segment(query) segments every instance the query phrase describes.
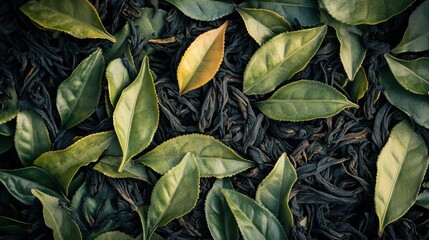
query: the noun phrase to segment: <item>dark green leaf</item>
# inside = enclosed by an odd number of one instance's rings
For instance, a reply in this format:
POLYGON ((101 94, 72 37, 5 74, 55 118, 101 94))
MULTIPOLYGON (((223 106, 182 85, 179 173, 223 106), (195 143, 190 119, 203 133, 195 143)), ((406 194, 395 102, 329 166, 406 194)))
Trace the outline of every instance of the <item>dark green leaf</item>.
POLYGON ((10 123, 11 122, 7 123, 0 124, 0 135, 3 136, 12 136, 14 134, 14 130, 11 125, 10 123))
POLYGON ((4 136, 0 135, 0 154, 1 154, 11 149, 14 144, 14 140, 13 136, 4 136))
POLYGON ((24 235, 28 232, 27 231, 31 226, 31 224, 13 219, 4 216, 0 216, 0 233, 2 233, 2 235, 24 235))
POLYGON ((16 92, 14 88, 10 86, 5 89, 5 94, 0 95, 0 106, 4 106, 0 112, 0 124, 3 124, 15 118, 18 113, 18 107, 17 105, 18 101, 16 92))
POLYGON ((131 33, 130 28, 128 23, 126 23, 122 29, 114 35, 116 39, 116 42, 109 49, 105 51, 104 56, 105 61, 106 63, 110 63, 113 59, 117 58, 121 58, 126 52, 129 47, 128 38, 129 34, 131 33))
POLYGON ((350 96, 352 100, 356 102, 363 97, 368 89, 368 82, 367 77, 363 68, 361 67, 357 73, 354 80, 349 83, 346 87, 345 89, 350 96))
POLYGON ((232 0, 197 0, 199 1, 191 0, 168 0, 166 1, 174 5, 187 16, 196 20, 209 21, 215 20, 225 16, 231 13, 235 10, 235 5, 232 0))
POLYGON ((423 207, 427 209, 429 209, 429 190, 426 190, 424 191, 417 196, 415 204, 419 206, 423 207))

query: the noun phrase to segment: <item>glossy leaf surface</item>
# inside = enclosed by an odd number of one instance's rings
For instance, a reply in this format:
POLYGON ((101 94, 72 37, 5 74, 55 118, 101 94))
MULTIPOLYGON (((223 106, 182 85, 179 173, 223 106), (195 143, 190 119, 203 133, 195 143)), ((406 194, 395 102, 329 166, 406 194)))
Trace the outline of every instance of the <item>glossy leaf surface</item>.
POLYGON ((216 240, 235 240, 239 239, 238 227, 231 211, 225 198, 220 190, 224 188, 225 189, 233 189, 232 182, 228 179, 218 179, 213 185, 212 189, 208 193, 205 204, 205 213, 207 221, 208 226, 212 237, 216 240))
POLYGON ((174 5, 187 16, 194 19, 199 20, 206 21, 210 21, 218 19, 231 13, 235 10, 235 5, 232 0, 197 0, 199 1, 191 0, 165 0, 174 5))
POLYGON ((15 143, 15 147, 22 164, 25 166, 30 166, 37 157, 51 149, 51 144, 48 131, 42 118, 35 112, 31 110, 21 110, 17 116, 17 120, 16 133, 14 137, 15 143))
POLYGON ((122 172, 127 162, 133 157, 145 149, 151 142, 157 128, 159 119, 158 101, 155 89, 154 82, 149 66, 149 58, 145 57, 139 73, 135 80, 123 91, 115 109, 113 117, 115 131, 122 149, 123 155, 122 161, 118 171, 122 172))
POLYGON ((125 165, 123 172, 118 172, 118 169, 121 163, 121 157, 117 157, 105 156, 94 167, 94 169, 112 178, 132 178, 144 181, 148 181, 148 176, 146 167, 142 164, 129 162, 125 165))
POLYGON ((424 51, 429 49, 429 14, 428 16, 429 8, 429 1, 426 0, 412 13, 409 19, 409 23, 407 28, 400 43, 391 51, 395 53, 411 52, 415 52, 424 51))
POLYGON ((91 4, 88 0, 42 0, 36 1, 32 0, 19 8, 33 21, 47 29, 55 30, 65 32, 77 38, 97 38, 106 39, 115 42, 115 38, 106 31, 95 8, 91 4))
POLYGON ((429 96, 426 96, 414 94, 404 89, 396 80, 392 74, 389 69, 385 68, 380 71, 378 75, 379 80, 384 89, 383 93, 389 102, 393 105, 400 109, 408 115, 418 124, 424 127, 429 129, 429 96))
POLYGON ((269 10, 263 9, 237 8, 237 10, 243 19, 249 34, 259 45, 261 45, 276 35, 284 32, 292 30, 291 26, 289 24, 282 16, 275 12, 269 10))
POLYGON ((358 107, 357 105, 347 100, 347 98, 338 91, 326 84, 320 82, 309 80, 301 80, 287 85, 277 90, 269 99, 255 103, 255 106, 259 108, 266 116, 272 119, 286 121, 303 121, 332 116, 338 113, 342 110, 349 107, 358 107))
POLYGON ((423 207, 427 209, 429 209, 429 190, 426 190, 424 191, 417 196, 415 204, 419 206, 423 207))
POLYGON ((107 147, 108 147, 113 136, 113 131, 103 132, 90 135, 83 138, 67 148, 63 150, 48 152, 43 154, 34 161, 34 165, 38 166, 45 169, 54 177, 64 192, 68 195, 68 188, 72 179, 79 169, 80 167, 88 165, 89 163, 97 161, 99 157, 107 147))
POLYGON ((326 8, 330 15, 331 15, 336 19, 344 23, 355 25, 362 24, 375 24, 383 22, 396 15, 403 11, 411 5, 415 0, 396 0, 393 5, 392 2, 388 0, 361 0, 357 1, 339 0, 320 0, 326 8))
POLYGON ((110 101, 113 106, 116 106, 118 100, 122 92, 131 82, 131 80, 128 71, 123 62, 121 58, 117 58, 109 63, 106 69, 106 77, 108 82, 109 94, 110 101))
POLYGON ((283 239, 287 240, 288 238, 283 228, 275 216, 267 209, 259 205, 258 203, 246 196, 233 190, 224 189, 220 190, 225 197, 238 225, 242 235, 245 240, 261 239, 283 239))
POLYGON ((12 170, 0 170, 0 182, 2 182, 8 191, 18 200, 24 204, 29 205, 34 204, 34 197, 31 192, 31 189, 38 189, 45 192, 49 194, 57 197, 62 198, 61 190, 58 185, 52 177, 44 170, 37 167, 32 166, 32 167, 23 168, 12 170))
POLYGON ((251 58, 244 73, 243 88, 243 92, 248 95, 261 94, 265 94, 272 91, 283 82, 291 78, 296 73, 304 68, 315 54, 321 44, 326 33, 327 26, 325 26, 293 32, 288 32, 277 35, 259 48, 251 58))
POLYGON ((0 216, 0 232, 4 235, 25 235, 27 231, 31 226, 31 224, 13 219, 4 216, 0 216))
POLYGON ((356 102, 363 97, 368 89, 368 82, 367 77, 363 68, 361 67, 357 73, 354 80, 349 83, 348 84, 345 89, 350 96, 352 100, 356 102))
POLYGON ((177 77, 179 88, 179 93, 183 94, 200 87, 207 83, 214 77, 220 66, 224 55, 224 49, 225 33, 228 23, 226 22, 218 28, 206 32, 197 37, 194 41, 188 48, 182 57, 177 70, 177 77))
POLYGON ((377 175, 375 189, 375 207, 379 222, 379 235, 381 236, 385 227, 403 216, 414 203, 417 196, 427 168, 429 158, 426 144, 423 138, 413 130, 411 124, 405 120, 398 124, 393 128, 386 144, 381 151, 378 157, 377 164, 377 175))
POLYGON ((257 202, 264 206, 274 214, 280 222, 286 232, 291 233, 294 223, 292 214, 288 204, 292 187, 298 177, 295 170, 285 152, 283 153, 278 160, 272 171, 268 175, 260 184, 258 187, 255 198, 257 202))
POLYGON ((386 53, 385 58, 395 78, 399 84, 409 91, 413 93, 425 95, 429 95, 429 57, 424 57, 413 60, 404 60, 396 58, 386 53))
POLYGON ((149 238, 158 226, 164 226, 174 219, 182 216, 191 211, 195 207, 199 193, 199 188, 200 176, 196 160, 192 153, 187 153, 179 164, 162 176, 156 184, 152 193, 151 200, 151 204, 148 211, 147 220, 147 225, 148 229, 147 233, 149 238))
POLYGON ((130 35, 131 31, 128 23, 126 23, 123 28, 114 35, 116 39, 116 42, 108 49, 104 52, 104 56, 105 60, 106 63, 110 63, 113 59, 117 58, 121 58, 126 52, 129 46, 128 39, 129 34, 130 35))
POLYGON ((63 81, 58 88, 56 104, 61 118, 61 125, 63 129, 68 129, 78 124, 92 114, 97 106, 101 95, 101 89, 102 87, 101 80, 104 68, 104 61, 101 49, 99 49, 81 62, 74 70, 67 80, 63 81))
POLYGON ((54 240, 65 240, 70 238, 70 236, 73 236, 73 239, 83 239, 79 228, 76 223, 72 220, 71 216, 68 211, 63 208, 59 205, 59 199, 49 195, 43 192, 36 189, 31 190, 31 191, 35 197, 39 199, 43 206, 43 217, 46 225, 53 230, 54 240))
POLYGON ((169 140, 163 143, 151 151, 140 157, 139 161, 145 165, 150 167, 158 173, 163 174, 173 167, 177 165, 185 155, 185 154, 189 152, 193 153, 197 161, 199 168, 202 177, 225 177, 234 175, 247 169, 254 166, 254 163, 241 157, 228 147, 219 141, 210 136, 195 134, 190 134, 177 137, 169 140))
POLYGON ((318 7, 317 1, 311 0, 248 0, 239 6, 246 7, 259 8, 271 10, 277 12, 286 18, 289 23, 295 23, 295 18, 304 26, 311 26, 319 24, 320 22, 318 7))
POLYGON ((15 118, 18 113, 19 110, 17 105, 18 101, 17 95, 15 89, 10 86, 5 89, 6 93, 1 95, 0 98, 0 105, 4 106, 0 112, 0 124, 3 124, 15 118))
POLYGON ((136 239, 122 232, 118 231, 112 231, 110 232, 106 232, 98 236, 95 240, 134 240, 136 239))

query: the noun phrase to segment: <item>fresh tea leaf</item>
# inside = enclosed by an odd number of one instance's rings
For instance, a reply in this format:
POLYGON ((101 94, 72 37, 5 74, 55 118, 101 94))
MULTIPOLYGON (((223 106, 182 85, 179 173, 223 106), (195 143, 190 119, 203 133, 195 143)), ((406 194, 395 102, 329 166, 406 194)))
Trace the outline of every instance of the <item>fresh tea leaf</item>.
POLYGON ((112 231, 110 232, 106 232, 98 236, 95 240, 134 240, 136 239, 122 232, 118 231, 112 231))
POLYGON ((188 48, 182 58, 178 66, 177 73, 177 77, 179 88, 179 93, 183 94, 200 87, 207 83, 214 77, 220 66, 224 55, 224 49, 225 33, 228 23, 226 22, 218 28, 206 32, 197 37, 193 43, 188 48))
POLYGON ((358 107, 357 105, 347 100, 345 96, 338 91, 326 84, 320 82, 309 80, 301 80, 282 87, 275 92, 269 99, 255 103, 255 106, 261 110, 266 116, 272 119, 286 121, 305 121, 320 118, 324 118, 332 116, 349 107, 358 107))
POLYGON ((292 30, 291 26, 289 24, 282 16, 275 12, 269 10, 263 9, 237 8, 237 10, 243 19, 249 34, 259 45, 261 45, 276 35, 284 32, 292 30))
POLYGON ((292 214, 288 204, 292 187, 298 177, 295 170, 285 152, 283 153, 272 170, 264 180, 259 184, 255 197, 256 201, 272 212, 278 219, 286 232, 290 234, 294 225, 292 214))
POLYGON ((62 208, 59 204, 59 199, 55 197, 49 195, 41 191, 36 189, 32 189, 31 191, 33 195, 39 199, 43 206, 43 217, 46 225, 53 230, 54 240, 64 240, 69 239, 72 235, 74 239, 83 239, 79 228, 77 224, 73 221, 71 216, 68 211, 62 208))
POLYGON ((128 39, 129 34, 130 35, 131 31, 128 23, 126 23, 123 28, 114 35, 116 39, 116 42, 108 49, 104 52, 104 58, 106 63, 110 63, 113 59, 117 58, 121 58, 126 52, 129 46, 128 39))
POLYGON ((25 166, 29 166, 32 165, 34 160, 43 153, 49 151, 51 148, 51 144, 48 131, 42 118, 35 112, 31 110, 21 110, 18 114, 17 118, 17 122, 16 131, 14 138, 15 142, 15 147, 22 164, 25 166))
POLYGON ((407 28, 400 43, 392 50, 393 53, 414 52, 424 51, 429 49, 429 15, 427 14, 429 11, 429 1, 426 0, 412 13, 409 19, 409 23, 407 28))
POLYGON ((104 61, 101 49, 99 49, 81 62, 74 70, 67 80, 63 81, 58 88, 56 104, 61 118, 61 125, 63 129, 68 129, 83 121, 93 113, 99 102, 102 87, 101 80, 104 68, 104 61))
POLYGON ((112 178, 131 178, 148 182, 148 178, 149 179, 146 167, 142 164, 129 162, 125 165, 124 169, 121 173, 117 171, 121 163, 121 157, 117 157, 105 156, 94 166, 94 169, 112 178))
POLYGON ((231 0, 197 0, 199 1, 191 0, 165 0, 175 6, 187 16, 196 20, 209 21, 215 20, 225 16, 231 13, 235 10, 235 3, 231 0))
POLYGON ((12 127, 10 123, 2 123, 4 124, 0 124, 0 136, 11 136, 13 135, 15 130, 12 127))
POLYGON ((131 82, 128 71, 123 62, 121 58, 117 58, 109 63, 106 69, 106 77, 108 82, 109 94, 110 101, 113 106, 116 106, 118 100, 122 92, 131 82))
POLYGON ((74 143, 74 144, 63 150, 48 152, 43 154, 34 161, 34 165, 38 166, 46 170, 54 177, 64 192, 68 195, 68 188, 75 174, 76 174, 80 167, 85 166, 92 162, 95 162, 103 152, 108 147, 113 136, 113 131, 103 132, 90 135, 83 138, 74 143))
POLYGON ((37 167, 31 166, 32 167, 23 168, 12 170, 0 170, 0 182, 2 182, 11 195, 15 197, 19 201, 26 205, 30 205, 34 204, 35 197, 31 194, 31 189, 38 189, 45 192, 49 194, 60 198, 64 201, 64 198, 58 185, 48 172, 42 169, 37 167))
POLYGON ((246 196, 233 190, 223 189, 221 191, 225 198, 232 212, 239 227, 241 234, 245 240, 261 239, 259 240, 268 239, 266 240, 275 239, 289 239, 276 217, 267 209, 259 205, 258 203, 246 196))
POLYGON ((9 218, 4 216, 0 216, 0 233, 2 233, 2 235, 24 235, 26 234, 28 230, 32 225, 29 223, 24 222, 9 218))
POLYGON ((386 21, 390 18, 398 14, 408 8, 415 0, 398 0, 393 3, 389 0, 376 0, 378 1, 370 0, 350 1, 346 0, 320 0, 326 8, 330 15, 341 22, 348 24, 354 25, 365 24, 371 24, 371 25, 386 21))
POLYGON ((243 88, 243 92, 248 95, 265 94, 272 91, 283 82, 291 78, 296 73, 303 69, 315 54, 322 42, 326 33, 327 27, 323 26, 320 27, 292 32, 288 32, 277 35, 259 48, 251 58, 244 73, 243 88))
POLYGON ((384 56, 394 76, 399 84, 406 89, 411 92, 417 94, 425 95, 429 95, 429 57, 424 57, 413 60, 404 60, 396 58, 386 53, 384 56))
POLYGON ((158 226, 164 226, 174 219, 182 216, 191 211, 196 205, 199 193, 200 174, 196 160, 192 153, 187 153, 179 164, 173 168, 160 178, 156 184, 152 193, 151 200, 151 204, 148 211, 147 220, 147 239, 150 239, 150 237, 158 226))
POLYGON ((391 223, 402 217, 415 202, 428 165, 428 151, 424 139, 417 133, 413 130, 411 125, 408 121, 404 120, 394 127, 386 144, 381 151, 377 161, 377 175, 375 189, 375 208, 379 221, 379 237, 383 232, 385 227, 391 223))
POLYGON ((122 161, 118 171, 122 172, 127 162, 133 157, 145 149, 149 145, 152 140, 158 125, 159 118, 158 101, 155 89, 154 82, 149 66, 149 58, 145 57, 139 73, 135 80, 123 91, 116 106, 113 117, 115 131, 122 149, 123 155, 122 161))
POLYGON ((425 190, 417 196, 415 204, 416 205, 423 207, 427 209, 429 209, 429 190, 425 190))
POLYGON ((271 10, 277 12, 286 18, 289 23, 295 23, 296 18, 302 26, 312 26, 316 25, 320 23, 318 7, 317 1, 311 0, 247 0, 242 3, 239 7, 258 8, 271 10))
POLYGON ((15 89, 11 86, 10 86, 5 89, 5 93, 0 96, 0 106, 3 106, 1 110, 0 111, 0 124, 3 124, 15 118, 18 113, 19 110, 17 105, 18 101, 17 95, 15 89))
POLYGON ((363 97, 368 89, 368 82, 367 77, 363 68, 361 67, 357 73, 354 80, 352 81, 347 85, 345 89, 350 96, 353 101, 356 102, 363 97))
POLYGON ((208 226, 211 234, 214 240, 238 240, 239 238, 238 227, 231 211, 225 198, 220 190, 224 188, 225 189, 233 189, 232 182, 228 179, 218 179, 213 185, 212 189, 208 193, 205 204, 205 213, 207 221, 208 226))
POLYGON ((193 153, 197 161, 199 168, 202 177, 216 177, 221 178, 234 175, 247 169, 254 166, 254 163, 239 156, 235 152, 219 141, 210 136, 195 134, 191 134, 189 135, 183 135, 169 140, 163 143, 151 151, 140 157, 138 160, 145 165, 150 167, 158 173, 163 174, 173 167, 177 165, 185 155, 185 154, 189 152, 193 153))
POLYGON ((418 124, 424 127, 429 129, 429 96, 426 96, 414 94, 404 89, 396 80, 389 69, 385 68, 379 71, 378 76, 381 85, 384 88, 383 93, 389 102, 396 107, 400 109, 408 115, 418 124))
POLYGON ((97 38, 106 39, 115 42, 115 38, 106 31, 94 6, 87 0, 42 0, 36 1, 32 0, 20 7, 20 10, 33 21, 45 28, 64 32, 78 38, 97 38))

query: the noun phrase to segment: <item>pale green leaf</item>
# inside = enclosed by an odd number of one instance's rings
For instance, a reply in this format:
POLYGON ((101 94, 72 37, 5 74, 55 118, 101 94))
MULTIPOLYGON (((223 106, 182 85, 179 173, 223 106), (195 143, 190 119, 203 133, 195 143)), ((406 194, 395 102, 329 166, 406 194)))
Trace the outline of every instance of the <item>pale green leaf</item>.
POLYGON ((40 168, 32 166, 32 167, 23 168, 12 170, 0 170, 0 182, 2 182, 6 188, 16 199, 24 204, 29 205, 34 204, 34 197, 31 192, 31 189, 38 189, 45 192, 49 194, 60 198, 63 200, 65 199, 62 195, 61 191, 58 185, 48 172, 40 168))
POLYGON ((213 185, 212 189, 208 193, 205 204, 205 213, 207 221, 208 226, 211 234, 214 240, 238 240, 239 238, 238 228, 237 224, 225 198, 220 190, 223 188, 228 189, 233 189, 231 181, 228 179, 218 179, 213 185))
POLYGON ((286 18, 289 23, 295 23, 296 18, 302 26, 313 26, 319 24, 320 22, 317 0, 248 0, 239 6, 244 7, 259 8, 271 10, 277 12, 286 18))
POLYGON ((230 208, 234 216, 244 240, 251 240, 256 239, 261 240, 282 239, 287 240, 288 237, 280 223, 274 215, 267 209, 261 206, 255 201, 244 195, 233 190, 224 189, 220 190, 225 197, 230 208))
POLYGON ((315 28, 292 32, 288 32, 277 35, 259 48, 251 58, 244 73, 243 88, 243 92, 248 95, 261 94, 265 94, 272 91, 283 82, 290 79, 292 76, 304 68, 315 54, 320 46, 323 40, 327 30, 327 26, 323 26, 315 28))
POLYGON ((49 195, 41 191, 36 189, 32 189, 31 191, 33 195, 39 199, 43 206, 43 217, 46 225, 53 230, 54 240, 68 240, 72 235, 74 240, 83 239, 79 228, 72 218, 68 211, 63 208, 59 205, 59 199, 55 197, 49 195))
POLYGON ((403 216, 414 203, 416 199, 427 168, 429 158, 426 144, 423 138, 413 130, 411 124, 405 120, 395 126, 391 132, 388 141, 379 154, 377 162, 377 174, 375 188, 375 208, 379 221, 379 235, 381 236, 386 226, 403 216))
POLYGON ((114 127, 117 136, 123 153, 122 161, 118 171, 122 172, 127 162, 133 157, 145 149, 149 145, 152 140, 158 125, 159 118, 158 101, 155 89, 154 82, 149 65, 149 58, 145 57, 141 66, 140 72, 136 78, 122 93, 116 106, 113 117, 114 127))
POLYGON ((158 226, 164 226, 174 219, 182 216, 191 211, 196 205, 199 194, 199 188, 200 176, 195 158, 192 153, 187 153, 179 164, 162 176, 156 184, 152 193, 151 200, 151 204, 149 207, 147 218, 147 239, 150 239, 150 237, 158 226))
POLYGON ((8 150, 12 148, 14 144, 14 140, 13 136, 6 136, 0 135, 0 154, 1 154, 8 151, 8 150))
POLYGON ((116 42, 108 49, 104 52, 104 58, 106 63, 110 63, 113 59, 117 58, 121 58, 126 52, 129 47, 128 38, 131 33, 131 31, 128 23, 126 23, 123 28, 114 35, 116 39, 116 42))
POLYGON ((43 0, 35 1, 33 0, 20 7, 20 10, 32 20, 41 26, 48 29, 65 32, 77 38, 97 38, 106 39, 115 42, 115 38, 106 31, 95 8, 91 4, 88 0, 43 0))
POLYGON ((301 80, 284 86, 276 91, 269 99, 255 103, 255 106, 261 110, 266 116, 272 119, 286 121, 304 121, 319 118, 324 118, 332 116, 349 107, 358 107, 357 105, 347 100, 345 96, 338 91, 326 84, 311 80, 301 80))
POLYGON ((15 89, 11 86, 10 86, 5 89, 5 93, 0 96, 0 106, 3 106, 1 110, 0 111, 0 124, 3 124, 15 118, 18 113, 19 110, 17 105, 18 101, 17 95, 15 89))
POLYGON ((383 93, 389 102, 393 105, 400 109, 408 115, 418 124, 424 127, 429 129, 429 96, 426 96, 414 94, 404 89, 396 80, 388 68, 384 68, 378 72, 378 78, 380 82, 383 87, 383 93))
POLYGON ((340 21, 344 23, 355 25, 362 24, 375 24, 383 22, 396 15, 408 8, 415 0, 396 0, 394 3, 390 0, 360 0, 356 1, 342 0, 320 0, 323 5, 324 5, 331 16, 340 21))
POLYGON ((118 231, 112 231, 110 232, 106 232, 98 236, 95 240, 134 240, 136 239, 122 232, 118 231))
POLYGON ((191 0, 165 0, 174 5, 187 16, 196 20, 209 21, 215 20, 225 16, 231 13, 235 10, 235 3, 231 0, 197 0, 199 1, 191 0))
POLYGON ((349 83, 346 87, 345 89, 350 96, 352 100, 356 102, 363 97, 368 89, 368 82, 367 77, 363 68, 361 67, 357 73, 354 80, 349 83))
POLYGON ((410 17, 408 26, 405 32, 401 41, 392 51, 393 53, 414 52, 424 51, 429 49, 429 14, 428 16, 429 8, 429 1, 426 0, 412 13, 410 17))
POLYGON ((26 235, 26 234, 28 230, 32 225, 29 223, 24 222, 20 221, 10 218, 4 216, 0 216, 0 233, 3 235, 26 235))
POLYGON ((411 92, 417 94, 425 95, 429 95, 429 57, 424 57, 413 60, 404 60, 396 58, 386 53, 384 56, 394 76, 399 84, 406 89, 411 92))
POLYGON ((282 16, 275 12, 269 10, 263 9, 237 8, 237 10, 243 19, 249 34, 259 45, 261 45, 276 35, 284 32, 292 30, 291 26, 289 24, 282 16))
POLYGON ((258 187, 255 198, 257 202, 264 206, 274 214, 280 222, 286 232, 291 234, 294 223, 292 214, 288 204, 292 187, 298 177, 295 170, 285 152, 283 153, 278 160, 272 171, 268 175, 260 184, 258 187))
POLYGON ((197 161, 202 177, 218 177, 220 178, 234 175, 247 169, 254 166, 254 163, 239 156, 235 152, 219 141, 210 136, 195 134, 190 134, 177 137, 169 140, 163 143, 151 151, 140 157, 138 160, 145 165, 150 167, 158 173, 163 174, 173 167, 177 165, 185 155, 185 154, 189 152, 193 153, 197 161))
POLYGON ((118 172, 118 169, 121 163, 121 157, 104 156, 94 167, 94 169, 112 178, 131 178, 144 181, 149 181, 149 179, 146 167, 143 165, 138 163, 134 163, 131 161, 126 164, 122 172, 118 172))
POLYGON ((61 125, 63 129, 68 129, 78 124, 91 115, 95 110, 99 102, 102 87, 101 80, 104 68, 104 62, 101 49, 99 49, 81 62, 74 70, 67 80, 61 83, 58 88, 56 104, 61 118, 61 125))
POLYGON ((83 138, 74 143, 74 144, 63 150, 48 152, 43 154, 34 161, 34 165, 41 167, 48 171, 56 180, 64 192, 68 195, 68 188, 75 174, 76 174, 80 167, 88 165, 89 163, 97 161, 99 157, 103 152, 108 147, 113 136, 113 131, 103 132, 90 135, 83 138))
POLYGON ((228 23, 226 22, 218 28, 208 31, 198 36, 185 52, 178 66, 177 73, 177 77, 179 88, 179 93, 183 94, 202 86, 211 80, 217 72, 222 62, 224 54, 224 49, 225 33, 228 23))
POLYGON ((429 209, 429 190, 425 190, 417 196, 415 204, 416 205, 423 207, 427 209, 429 209))
POLYGON ((22 164, 25 166, 29 166, 32 165, 34 160, 43 153, 49 151, 51 148, 51 144, 48 131, 42 118, 35 112, 31 110, 21 110, 18 114, 17 118, 17 122, 16 131, 14 138, 15 142, 15 147, 22 164))
POLYGON ((128 71, 123 62, 121 58, 117 58, 109 63, 106 69, 106 76, 108 83, 109 95, 110 101, 114 107, 116 105, 122 92, 131 82, 128 71))

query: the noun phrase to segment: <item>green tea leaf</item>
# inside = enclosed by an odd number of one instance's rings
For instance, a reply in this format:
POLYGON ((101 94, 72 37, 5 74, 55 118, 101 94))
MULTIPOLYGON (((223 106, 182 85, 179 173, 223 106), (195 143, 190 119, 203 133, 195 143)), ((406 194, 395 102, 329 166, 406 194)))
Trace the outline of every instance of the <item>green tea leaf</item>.
POLYGON ((14 144, 14 140, 13 136, 4 136, 0 135, 0 154, 7 152, 10 148, 11 149, 14 144))
POLYGON ((24 235, 28 232, 27 231, 31 226, 31 224, 13 219, 4 216, 0 216, 0 233, 2 233, 2 235, 24 235))
POLYGON ((375 24, 383 22, 396 15, 408 8, 415 0, 398 0, 393 3, 389 0, 376 0, 378 1, 370 0, 350 1, 346 0, 320 0, 326 8, 330 15, 336 19, 344 23, 355 25, 364 24, 375 24))
POLYGON ((17 105, 18 101, 17 95, 15 89, 11 86, 10 86, 5 89, 5 93, 0 96, 0 106, 4 106, 0 112, 0 124, 3 124, 11 120, 17 116, 19 110, 17 105))
POLYGON ((417 196, 415 204, 416 205, 423 207, 427 209, 429 209, 429 190, 425 190, 417 196))
POLYGON ((386 53, 384 56, 394 76, 399 84, 409 91, 413 93, 424 95, 429 95, 429 57, 424 57, 413 60, 404 60, 396 58, 386 53))
POLYGON ((215 20, 225 16, 231 13, 235 10, 235 3, 231 0, 197 0, 199 1, 191 0, 165 0, 174 5, 187 16, 196 20, 209 21, 215 20))
POLYGON ((34 197, 31 192, 31 189, 38 189, 47 193, 54 196, 58 197, 63 200, 65 200, 58 185, 48 172, 44 170, 37 167, 32 166, 32 167, 23 168, 12 170, 0 170, 0 182, 2 182, 6 188, 16 199, 24 204, 29 205, 34 204, 34 197))
POLYGON ((105 156, 94 167, 94 169, 112 178, 131 178, 148 182, 148 178, 149 179, 146 167, 143 165, 138 163, 128 162, 125 166, 122 172, 117 171, 121 163, 121 157, 117 157, 105 156))
POLYGON ((154 82, 149 66, 149 58, 145 57, 139 73, 135 80, 123 91, 115 109, 113 118, 115 131, 122 149, 123 155, 122 161, 118 171, 123 172, 126 163, 134 156, 141 152, 149 145, 152 140, 158 125, 159 118, 158 101, 155 89, 154 82))
POLYGON ((316 25, 320 23, 318 7, 317 1, 311 0, 248 0, 239 6, 242 7, 259 8, 271 10, 277 12, 286 18, 289 23, 295 23, 296 18, 302 26, 312 26, 316 25))
POLYGON ((20 7, 20 10, 33 21, 45 28, 64 32, 78 38, 97 38, 106 39, 115 42, 115 38, 106 31, 95 8, 91 4, 88 0, 43 0, 35 1, 33 0, 20 7))
POLYGON ((249 34, 259 45, 261 45, 276 35, 284 32, 292 30, 291 26, 289 24, 282 16, 275 12, 269 10, 263 9, 237 8, 237 10, 243 19, 249 34))
POLYGON ((429 11, 429 1, 424 1, 411 15, 409 19, 409 23, 407 28, 400 43, 392 50, 393 53, 414 52, 424 51, 429 49, 429 15, 427 14, 429 11))
POLYGON ((361 67, 357 73, 354 80, 349 83, 346 87, 345 89, 350 96, 352 100, 356 102, 363 97, 368 89, 368 82, 367 77, 363 68, 361 67))
POLYGON ((385 68, 380 70, 378 74, 378 78, 381 85, 384 89, 383 93, 389 102, 396 107, 400 109, 408 115, 418 124, 424 127, 429 129, 429 96, 426 96, 414 94, 406 90, 397 82, 389 69, 385 68))
POLYGON ((206 32, 198 36, 192 44, 188 48, 184 54, 178 66, 177 73, 177 77, 179 88, 179 93, 183 94, 202 86, 211 80, 217 72, 222 62, 224 54, 224 49, 225 33, 228 23, 226 22, 218 28, 206 32))
POLYGON ((22 164, 25 166, 29 166, 32 165, 34 160, 43 153, 49 151, 51 148, 51 144, 48 131, 42 118, 38 114, 31 110, 21 110, 18 114, 17 119, 17 123, 15 137, 15 147, 22 164))
POLYGON ((232 189, 232 182, 228 179, 218 179, 213 185, 207 196, 205 206, 205 213, 207 221, 208 226, 211 234, 214 240, 238 240, 239 238, 238 227, 231 211, 225 198, 220 190, 223 188, 228 189, 232 189))
POLYGON ((109 145, 114 133, 110 131, 108 132, 103 132, 90 135, 79 140, 74 144, 63 150, 48 152, 43 154, 34 161, 34 165, 43 168, 49 172, 59 184, 62 190, 67 194, 70 183, 80 167, 88 165, 89 163, 97 161, 98 158, 109 145))
POLYGON ((236 220, 242 235, 245 240, 260 239, 260 240, 267 239, 267 240, 274 239, 289 239, 276 217, 267 209, 259 205, 258 203, 246 196, 233 190, 223 189, 221 191, 225 197, 230 208, 236 220))
POLYGON ((174 219, 182 216, 191 211, 196 204, 198 198, 200 177, 196 160, 192 153, 187 153, 179 164, 162 176, 156 184, 152 193, 151 200, 151 204, 148 211, 147 219, 147 239, 150 239, 150 237, 158 226, 164 226, 174 219))
POLYGON ((428 165, 428 150, 425 142, 423 138, 413 130, 411 125, 408 121, 404 120, 394 127, 386 144, 381 151, 377 161, 377 173, 375 189, 375 207, 379 222, 379 235, 381 236, 385 227, 391 223, 402 217, 415 202, 428 165))
POLYGON ((292 32, 288 32, 277 35, 259 48, 251 58, 244 73, 243 88, 243 92, 248 95, 261 94, 265 94, 271 92, 279 85, 286 80, 290 79, 293 75, 304 68, 315 54, 322 42, 326 33, 327 27, 323 26, 320 27, 292 32))
POLYGON ((128 23, 126 23, 123 28, 114 35, 116 39, 116 42, 108 49, 104 52, 104 58, 106 63, 110 63, 113 59, 117 58, 121 58, 126 52, 129 46, 128 39, 129 34, 130 35, 131 31, 128 23))
POLYGON ((288 204, 292 187, 298 177, 295 170, 285 152, 283 153, 278 160, 272 171, 268 175, 259 185, 255 197, 256 201, 269 210, 276 216, 287 233, 291 234, 294 223, 292 214, 288 204))
POLYGON ((0 124, 0 135, 3 136, 12 136, 14 134, 14 130, 11 126, 10 122, 8 123, 6 123, 0 124))
POLYGON ((76 223, 72 220, 71 215, 64 209, 59 205, 59 199, 49 195, 43 192, 36 189, 32 189, 31 191, 35 197, 39 199, 43 206, 43 217, 46 225, 53 230, 54 240, 64 240, 69 239, 72 235, 74 239, 83 239, 79 228, 76 223))
POLYGON ((151 151, 140 157, 138 160, 145 165, 150 167, 158 173, 163 174, 173 167, 177 165, 185 155, 185 154, 189 152, 193 153, 197 161, 199 168, 202 177, 218 177, 220 178, 234 175, 247 169, 254 166, 254 163, 239 156, 235 152, 219 141, 210 136, 195 134, 190 134, 177 137, 169 140, 163 143, 151 151))
POLYGON ((261 110, 266 116, 272 119, 286 121, 304 121, 319 118, 324 118, 332 116, 349 107, 358 107, 357 105, 347 100, 345 96, 333 88, 326 84, 320 82, 309 80, 301 80, 282 87, 275 92, 269 99, 255 103, 255 106, 261 110))
POLYGON ((134 240, 136 239, 122 232, 118 231, 112 231, 110 232, 106 232, 98 236, 95 240, 134 240))
POLYGON ((97 106, 101 95, 101 89, 102 87, 101 80, 104 68, 104 62, 101 49, 99 49, 82 61, 74 70, 67 80, 66 80, 59 85, 57 95, 57 106, 61 119, 61 125, 63 129, 68 129, 76 125, 91 115, 97 106))
POLYGON ((140 32, 140 36, 148 39, 160 38, 166 29, 166 20, 168 13, 162 9, 146 8, 141 8, 141 17, 134 20, 134 22, 139 28, 140 32))
POLYGON ((122 92, 131 82, 128 71, 123 62, 121 58, 119 58, 114 60, 109 63, 106 69, 106 77, 108 81, 109 95, 110 101, 114 107, 116 105, 122 92))

